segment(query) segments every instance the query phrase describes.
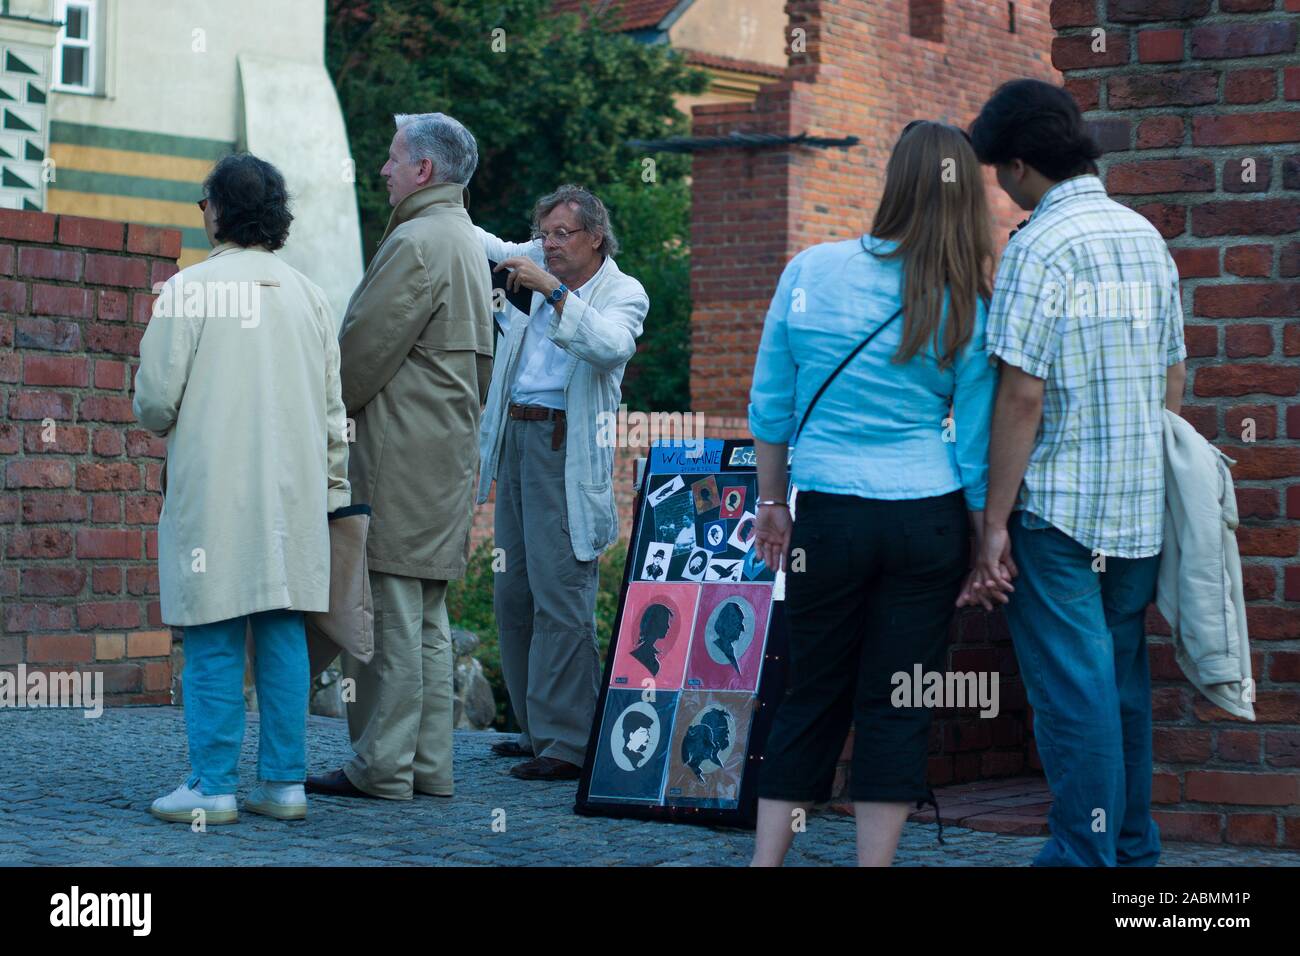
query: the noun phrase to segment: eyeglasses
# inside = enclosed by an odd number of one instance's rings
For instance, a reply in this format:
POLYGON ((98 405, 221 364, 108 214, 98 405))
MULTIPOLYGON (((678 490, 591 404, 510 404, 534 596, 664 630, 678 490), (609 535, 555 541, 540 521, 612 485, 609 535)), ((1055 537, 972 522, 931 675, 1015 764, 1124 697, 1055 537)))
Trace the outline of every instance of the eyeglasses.
POLYGON ((201 211, 205 212, 208 204, 208 197, 204 197, 197 201, 197 204, 201 211))
POLYGON ((558 229, 548 233, 536 229, 531 236, 534 241, 539 240, 543 242, 552 240, 556 243, 562 245, 566 243, 571 236, 579 232, 586 231, 584 227, 573 231, 569 231, 562 229, 558 229))

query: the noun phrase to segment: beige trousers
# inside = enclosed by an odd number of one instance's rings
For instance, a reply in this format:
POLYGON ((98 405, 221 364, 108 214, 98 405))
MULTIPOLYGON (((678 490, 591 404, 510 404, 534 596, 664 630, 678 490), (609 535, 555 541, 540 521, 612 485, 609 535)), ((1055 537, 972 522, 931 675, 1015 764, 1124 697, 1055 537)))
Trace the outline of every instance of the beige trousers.
POLYGON ((370 572, 374 609, 375 655, 367 665, 358 662, 348 654, 342 655, 343 676, 354 680, 355 699, 347 704, 350 737, 357 755, 343 769, 354 786, 375 796, 391 799, 411 799, 414 791, 441 796, 453 794, 452 738, 453 720, 453 651, 446 603, 447 582, 370 572))
POLYGON ((494 546, 504 550, 505 568, 494 576, 494 605, 499 634, 502 671, 513 710, 521 729, 517 743, 537 755, 583 765, 597 701, 602 670, 595 633, 598 561, 578 561, 569 538, 564 468, 565 445, 552 449, 553 421, 507 420, 496 483, 494 546))

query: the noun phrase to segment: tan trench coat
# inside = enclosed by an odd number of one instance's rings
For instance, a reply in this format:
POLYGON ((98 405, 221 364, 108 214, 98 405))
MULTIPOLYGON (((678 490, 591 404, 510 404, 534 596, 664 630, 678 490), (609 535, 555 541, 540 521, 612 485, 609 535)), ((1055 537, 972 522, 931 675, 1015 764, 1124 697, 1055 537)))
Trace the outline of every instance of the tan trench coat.
POLYGON ((350 504, 344 410, 340 390, 337 326, 322 290, 270 251, 224 242, 208 258, 179 272, 164 286, 140 346, 140 365, 135 379, 134 414, 145 428, 167 437, 166 492, 158 526, 158 555, 162 620, 169 625, 190 627, 268 610, 323 611, 329 607, 329 511, 350 504))
POLYGON ((445 581, 465 575, 478 454, 477 428, 490 381, 492 356, 491 279, 483 249, 467 213, 461 184, 442 183, 424 187, 402 200, 394 210, 381 244, 348 306, 340 339, 343 400, 357 427, 349 463, 354 502, 370 504, 373 510, 367 552, 370 571, 445 581))

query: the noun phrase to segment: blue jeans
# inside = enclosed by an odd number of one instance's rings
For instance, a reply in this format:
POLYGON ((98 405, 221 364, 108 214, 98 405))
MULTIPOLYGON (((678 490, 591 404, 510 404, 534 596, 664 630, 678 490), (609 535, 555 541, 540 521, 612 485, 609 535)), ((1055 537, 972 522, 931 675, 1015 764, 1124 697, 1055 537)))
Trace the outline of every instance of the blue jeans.
POLYGON ((244 675, 246 622, 251 622, 255 646, 254 671, 260 717, 258 780, 301 782, 305 779, 306 723, 310 678, 303 613, 291 611, 269 611, 184 629, 183 694, 192 773, 187 783, 207 795, 234 794, 238 783, 238 764, 245 727, 244 675))
POLYGON ((1015 511, 1008 523, 1013 558, 1020 570, 1006 612, 1028 698, 1034 710, 1034 736, 1054 801, 1049 817, 1051 836, 1034 861, 1039 866, 1154 866, 1160 853, 1159 830, 1150 813, 1152 774, 1152 710, 1143 612, 1154 598, 1159 556, 1131 559, 1106 556, 1103 572, 1093 572, 1091 551, 1035 516, 1015 511))

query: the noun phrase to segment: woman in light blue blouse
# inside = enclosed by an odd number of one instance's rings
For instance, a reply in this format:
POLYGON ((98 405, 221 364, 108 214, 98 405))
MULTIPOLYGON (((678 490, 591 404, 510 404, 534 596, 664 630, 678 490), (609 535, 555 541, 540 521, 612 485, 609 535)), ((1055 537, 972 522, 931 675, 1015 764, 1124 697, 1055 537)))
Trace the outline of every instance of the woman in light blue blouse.
POLYGON ((850 778, 860 865, 889 865, 911 804, 932 799, 926 780, 930 711, 910 686, 917 673, 945 672, 949 626, 969 567, 971 537, 981 535, 986 486, 989 421, 997 378, 983 344, 992 252, 982 171, 964 132, 948 125, 915 121, 904 130, 889 159, 883 195, 868 236, 814 246, 797 255, 784 270, 766 318, 752 384, 749 424, 757 447, 760 497, 755 546, 768 566, 785 567, 786 615, 790 630, 789 687, 775 715, 760 774, 755 865, 778 865, 792 843, 794 810, 829 799, 834 769, 851 720, 856 729, 850 778), (791 477, 798 492, 794 518, 785 496, 791 477), (786 456, 797 435, 791 476, 786 456))

